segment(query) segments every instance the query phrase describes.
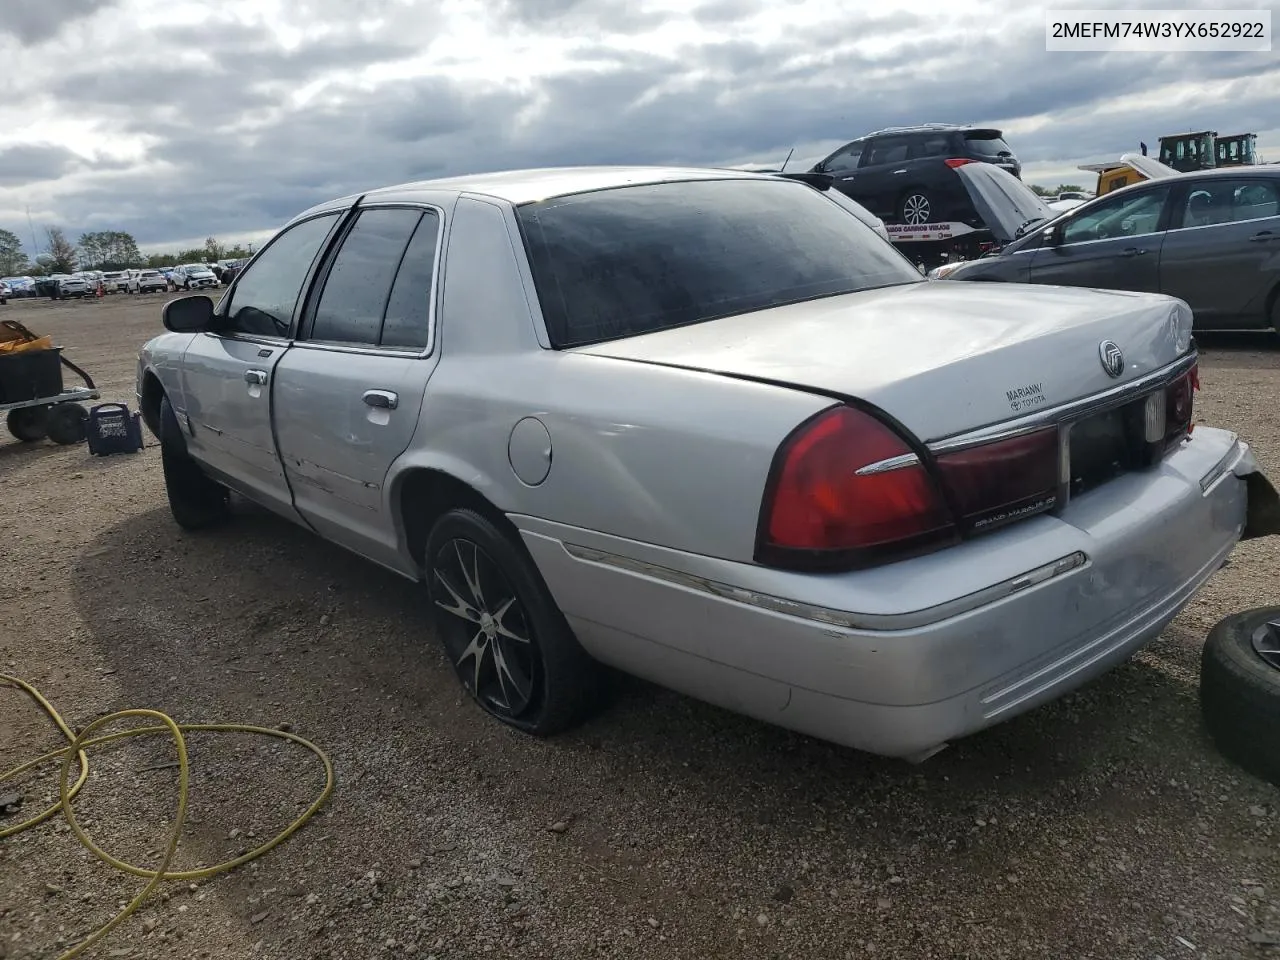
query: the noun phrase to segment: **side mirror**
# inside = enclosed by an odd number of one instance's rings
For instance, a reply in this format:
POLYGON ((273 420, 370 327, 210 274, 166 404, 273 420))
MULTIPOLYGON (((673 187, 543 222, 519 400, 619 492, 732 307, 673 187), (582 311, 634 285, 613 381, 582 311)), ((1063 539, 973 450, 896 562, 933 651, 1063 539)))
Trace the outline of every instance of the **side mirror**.
POLYGON ((1043 231, 1043 243, 1047 246, 1055 246, 1061 244, 1062 240, 1062 233, 1059 225, 1055 225, 1047 228, 1043 231))
POLYGON ((165 304, 162 311, 162 323, 167 330, 177 333, 200 333, 212 327, 214 303, 210 297, 203 295, 196 295, 175 299, 165 304))

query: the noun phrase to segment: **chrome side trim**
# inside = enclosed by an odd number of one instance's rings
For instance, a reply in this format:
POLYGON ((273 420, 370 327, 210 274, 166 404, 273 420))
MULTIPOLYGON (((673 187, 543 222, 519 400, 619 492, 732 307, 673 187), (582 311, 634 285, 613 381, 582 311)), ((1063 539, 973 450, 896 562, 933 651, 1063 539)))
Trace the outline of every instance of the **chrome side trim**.
POLYGON ((914 453, 908 453, 889 458, 860 468, 855 473, 860 476, 878 474, 888 472, 919 464, 919 457, 914 453))
POLYGON ((741 604, 788 616, 847 629, 887 631, 900 631, 928 626, 963 614, 1039 585, 1087 565, 1089 557, 1079 551, 968 595, 925 609, 897 614, 860 614, 799 602, 727 584, 660 565, 564 541, 562 547, 575 559, 643 575, 741 604))
MULTIPOLYGON (((925 445, 935 455, 960 451, 994 441, 1010 439, 1050 427, 1061 426, 1067 421, 1102 412, 1120 406, 1144 392, 1167 384, 1187 371, 1198 359, 1198 352, 1192 351, 1166 367, 1102 392, 1043 411, 930 442, 925 445)), ((918 457, 912 453, 892 457, 860 468, 856 475, 867 475, 887 472, 918 464, 918 457)))

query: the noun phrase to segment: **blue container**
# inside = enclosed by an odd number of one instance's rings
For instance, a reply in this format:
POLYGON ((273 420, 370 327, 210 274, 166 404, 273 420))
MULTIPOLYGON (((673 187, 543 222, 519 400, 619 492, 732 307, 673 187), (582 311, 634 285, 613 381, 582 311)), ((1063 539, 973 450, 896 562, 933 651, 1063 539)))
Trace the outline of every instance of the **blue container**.
POLYGON ((115 403, 103 403, 91 408, 86 424, 87 440, 90 454, 104 456, 116 453, 134 453, 144 448, 143 440, 139 413, 131 413, 127 405, 115 403))

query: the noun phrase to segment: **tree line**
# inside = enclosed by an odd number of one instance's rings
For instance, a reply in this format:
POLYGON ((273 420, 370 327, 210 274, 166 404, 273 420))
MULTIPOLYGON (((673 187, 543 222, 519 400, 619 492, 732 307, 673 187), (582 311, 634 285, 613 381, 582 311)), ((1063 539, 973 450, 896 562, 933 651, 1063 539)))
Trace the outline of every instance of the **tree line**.
POLYGON ((1056 187, 1051 189, 1035 184, 1029 184, 1030 189, 1039 196, 1043 197, 1052 196, 1056 196, 1066 192, 1092 192, 1078 185, 1072 184, 1060 184, 1056 187))
POLYGON ((252 251, 238 245, 224 245, 213 237, 208 237, 203 246, 166 253, 144 255, 140 252, 133 236, 125 231, 100 231, 83 233, 74 245, 59 226, 45 228, 44 249, 31 259, 23 248, 20 238, 11 231, 0 228, 0 276, 46 275, 87 270, 111 271, 149 267, 165 267, 194 262, 213 262, 223 259, 237 259, 249 257, 252 251))

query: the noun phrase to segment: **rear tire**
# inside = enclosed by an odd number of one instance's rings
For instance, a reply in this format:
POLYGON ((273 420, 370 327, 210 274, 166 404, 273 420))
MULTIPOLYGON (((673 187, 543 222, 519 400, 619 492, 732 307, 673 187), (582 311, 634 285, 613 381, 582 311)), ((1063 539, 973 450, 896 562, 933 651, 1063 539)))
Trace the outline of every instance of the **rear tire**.
POLYGON ((160 440, 162 465, 168 501, 175 521, 182 528, 188 530, 200 530, 218 525, 226 521, 230 513, 229 490, 207 476, 187 451, 181 429, 166 395, 160 405, 160 440))
POLYGON ((932 198, 925 190, 917 188, 910 188, 899 199, 896 211, 900 223, 911 225, 920 225, 933 222, 933 217, 936 211, 932 198))
POLYGON ((1222 619, 1209 633, 1202 655, 1200 688, 1202 712, 1206 727, 1221 753, 1247 771, 1280 786, 1280 625, 1267 632, 1268 623, 1280 624, 1280 606, 1245 611, 1222 619), (1265 658, 1255 646, 1254 635, 1260 632, 1269 647, 1277 652, 1265 658))
POLYGON ((485 711, 504 723, 537 737, 552 736, 581 722, 601 704, 605 688, 604 670, 581 648, 524 546, 482 513, 460 507, 443 514, 432 527, 426 546, 424 574, 436 617, 436 631, 462 686, 485 711))
POLYGON ((6 426, 9 432, 17 439, 25 443, 36 442, 42 440, 47 436, 49 406, 37 406, 20 408, 9 411, 6 417, 6 426))
POLYGON ((86 438, 86 425, 87 411, 82 405, 72 402, 65 402, 54 405, 49 411, 47 425, 48 438, 59 445, 72 445, 83 443, 86 438))

